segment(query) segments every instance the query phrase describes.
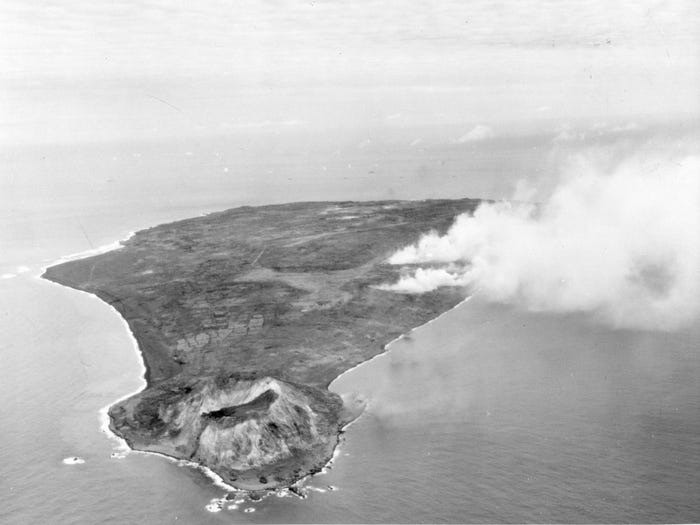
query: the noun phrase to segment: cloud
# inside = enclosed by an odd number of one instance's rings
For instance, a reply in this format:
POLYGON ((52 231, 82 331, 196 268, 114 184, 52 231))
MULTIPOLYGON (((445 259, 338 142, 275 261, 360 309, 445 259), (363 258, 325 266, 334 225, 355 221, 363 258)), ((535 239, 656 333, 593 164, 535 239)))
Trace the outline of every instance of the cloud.
POLYGON ((479 141, 489 139, 494 137, 495 135, 494 131, 491 127, 479 124, 477 125, 467 133, 463 135, 456 140, 457 143, 465 143, 479 141))
POLYGON ((640 131, 643 128, 635 122, 629 122, 613 125, 603 122, 598 122, 585 129, 573 129, 570 125, 566 124, 559 126, 553 139, 554 143, 570 142, 577 141, 581 142, 589 139, 593 139, 609 137, 613 135, 619 135, 628 134, 640 131))
POLYGON ((700 315, 700 156, 645 159, 635 156, 607 169, 587 158, 573 162, 549 197, 541 205, 500 203, 481 205, 473 215, 460 215, 445 236, 431 233, 393 255, 388 262, 397 265, 422 265, 410 274, 405 267, 403 278, 383 289, 406 293, 421 293, 442 286, 461 286, 468 293, 475 292, 491 301, 516 304, 533 311, 568 312, 589 312, 603 322, 618 327, 671 330, 689 323, 700 315))

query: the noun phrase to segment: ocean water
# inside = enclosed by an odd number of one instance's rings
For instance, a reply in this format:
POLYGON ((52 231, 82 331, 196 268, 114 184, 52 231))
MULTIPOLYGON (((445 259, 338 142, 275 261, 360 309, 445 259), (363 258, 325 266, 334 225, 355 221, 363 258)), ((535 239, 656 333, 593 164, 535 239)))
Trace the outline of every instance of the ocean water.
POLYGON ((198 470, 155 456, 123 452, 100 428, 100 409, 141 386, 141 363, 124 324, 111 308, 92 297, 36 278, 43 267, 62 256, 107 245, 139 228, 237 205, 302 200, 499 196, 525 171, 547 169, 536 162, 538 143, 508 145, 486 152, 395 153, 383 168, 367 153, 346 153, 340 158, 278 149, 262 160, 254 153, 226 158, 231 145, 214 142, 192 144, 160 143, 14 149, 2 155, 0 257, 0 355, 2 359, 0 421, 0 523, 466 522, 700 522, 700 334, 697 327, 674 333, 614 330, 601 327, 582 315, 557 316, 527 313, 473 299, 391 345, 389 352, 339 377, 331 387, 336 391, 358 393, 370 402, 365 414, 348 428, 331 469, 306 481, 307 499, 273 496, 259 502, 226 503, 218 513, 217 501, 227 493, 198 470), (75 457, 85 462, 66 464, 63 460, 75 457))

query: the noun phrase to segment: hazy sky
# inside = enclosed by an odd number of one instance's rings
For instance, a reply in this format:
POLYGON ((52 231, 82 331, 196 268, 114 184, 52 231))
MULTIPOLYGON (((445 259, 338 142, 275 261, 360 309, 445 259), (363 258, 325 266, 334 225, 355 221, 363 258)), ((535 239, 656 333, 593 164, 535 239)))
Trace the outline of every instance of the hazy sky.
POLYGON ((115 138, 222 134, 251 129, 398 126, 452 123, 502 128, 509 121, 538 122, 583 118, 598 119, 700 115, 700 9, 695 1, 570 2, 417 1, 370 0, 290 2, 281 0, 224 2, 64 0, 54 1, 0 0, 0 142, 96 140, 115 138))

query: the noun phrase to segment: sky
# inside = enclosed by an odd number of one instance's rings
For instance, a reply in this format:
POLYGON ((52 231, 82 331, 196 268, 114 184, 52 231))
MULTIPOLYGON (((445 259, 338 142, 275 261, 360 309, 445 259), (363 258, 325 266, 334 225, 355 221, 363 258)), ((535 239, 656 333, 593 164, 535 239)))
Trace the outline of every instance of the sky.
POLYGON ((694 1, 543 1, 535 2, 366 0, 362 1, 136 1, 72 0, 52 1, 0 0, 0 144, 116 140, 126 138, 188 137, 259 131, 460 125, 486 133, 512 125, 576 121, 696 118, 700 115, 700 13, 694 1))

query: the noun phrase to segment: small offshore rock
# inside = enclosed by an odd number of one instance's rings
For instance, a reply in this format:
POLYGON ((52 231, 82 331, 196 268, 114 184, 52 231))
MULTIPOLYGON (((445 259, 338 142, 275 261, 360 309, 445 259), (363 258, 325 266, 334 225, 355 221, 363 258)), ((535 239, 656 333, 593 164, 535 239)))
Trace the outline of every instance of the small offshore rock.
POLYGON ((69 457, 62 460, 63 464, 70 465, 84 464, 85 460, 82 458, 75 456, 73 457, 69 457))

